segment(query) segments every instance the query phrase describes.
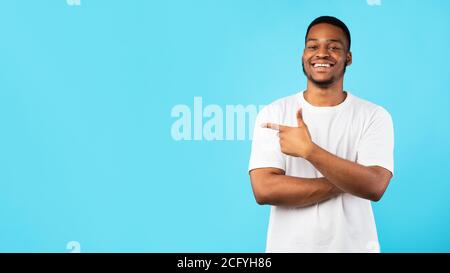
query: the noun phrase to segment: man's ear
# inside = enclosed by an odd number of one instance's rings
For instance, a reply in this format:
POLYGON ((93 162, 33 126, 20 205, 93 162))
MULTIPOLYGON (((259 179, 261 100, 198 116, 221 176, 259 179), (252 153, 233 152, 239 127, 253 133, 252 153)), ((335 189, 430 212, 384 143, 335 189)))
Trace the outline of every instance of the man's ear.
POLYGON ((348 66, 352 64, 352 53, 349 51, 347 54, 346 62, 346 66, 348 66))

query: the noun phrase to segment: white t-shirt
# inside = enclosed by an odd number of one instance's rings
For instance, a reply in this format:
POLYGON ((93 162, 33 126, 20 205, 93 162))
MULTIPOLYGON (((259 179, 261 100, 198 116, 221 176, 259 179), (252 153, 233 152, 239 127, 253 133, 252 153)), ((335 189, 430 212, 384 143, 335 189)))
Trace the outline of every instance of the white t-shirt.
MULTIPOLYGON (((259 113, 256 119, 249 165, 249 171, 257 168, 272 167, 284 170, 286 175, 307 178, 319 178, 323 176, 312 164, 302 158, 285 155, 280 151, 279 138, 276 131, 260 127, 261 123, 268 122, 291 126, 297 126, 296 113, 302 107, 303 118, 310 132, 313 142, 329 152, 343 158, 365 166, 382 166, 393 173, 394 130, 390 114, 382 107, 357 97, 348 92, 345 100, 337 106, 325 107, 313 106, 304 99, 303 92, 297 94, 280 99, 263 108, 259 113)), ((343 193, 338 196, 317 204, 301 208, 297 207, 271 206, 266 247, 266 252, 380 252, 375 222, 370 201, 360 198, 348 193, 343 193)))

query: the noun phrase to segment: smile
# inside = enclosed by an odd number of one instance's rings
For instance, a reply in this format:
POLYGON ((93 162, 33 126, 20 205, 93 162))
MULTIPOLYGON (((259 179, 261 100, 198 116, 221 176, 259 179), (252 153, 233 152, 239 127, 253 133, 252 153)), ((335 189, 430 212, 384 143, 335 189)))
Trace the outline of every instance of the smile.
POLYGON ((314 68, 321 67, 325 67, 329 68, 333 65, 329 64, 321 64, 317 63, 313 65, 314 68))
POLYGON ((331 63, 312 63, 311 66, 313 67, 312 70, 317 73, 328 73, 332 71, 332 67, 335 65, 331 63))

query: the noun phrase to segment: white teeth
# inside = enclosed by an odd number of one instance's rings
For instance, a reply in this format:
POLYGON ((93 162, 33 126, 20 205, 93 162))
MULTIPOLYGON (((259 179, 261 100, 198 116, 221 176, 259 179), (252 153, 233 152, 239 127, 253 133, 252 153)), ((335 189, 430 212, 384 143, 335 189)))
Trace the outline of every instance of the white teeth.
POLYGON ((330 67, 330 64, 319 64, 318 63, 314 64, 315 69, 317 67, 330 67))

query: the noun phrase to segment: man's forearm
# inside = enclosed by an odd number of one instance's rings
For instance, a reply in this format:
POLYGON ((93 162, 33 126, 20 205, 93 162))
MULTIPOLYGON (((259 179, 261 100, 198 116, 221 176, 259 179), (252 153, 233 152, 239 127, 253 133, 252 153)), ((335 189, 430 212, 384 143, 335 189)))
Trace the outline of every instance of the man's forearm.
POLYGON ((302 178, 290 176, 274 174, 269 177, 265 184, 267 194, 263 204, 269 204, 279 206, 303 207, 322 202, 336 196, 343 191, 340 190, 325 178, 302 178))
POLYGON ((314 144, 314 148, 310 155, 306 159, 332 183, 343 191, 350 193, 359 197, 372 200, 376 200, 380 198, 380 193, 384 192, 383 183, 377 173, 377 172, 370 168, 342 158, 332 154, 325 150, 314 144))

